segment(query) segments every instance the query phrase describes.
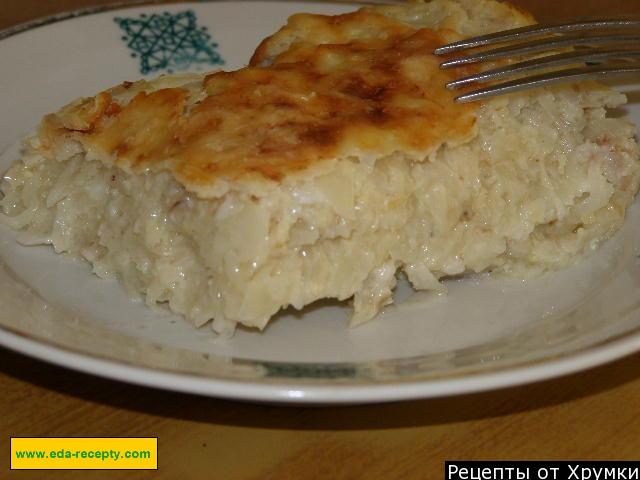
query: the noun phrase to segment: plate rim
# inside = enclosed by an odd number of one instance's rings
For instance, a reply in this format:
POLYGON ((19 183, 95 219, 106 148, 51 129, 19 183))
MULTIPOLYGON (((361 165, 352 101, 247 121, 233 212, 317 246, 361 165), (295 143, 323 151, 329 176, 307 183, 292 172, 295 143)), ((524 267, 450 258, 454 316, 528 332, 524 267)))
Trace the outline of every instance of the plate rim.
MULTIPOLYGON (((42 16, 0 29, 0 41, 4 40, 12 36, 41 27, 71 19, 117 10, 124 10, 146 6, 177 5, 187 3, 236 3, 239 1, 257 1, 255 0, 119 0, 112 3, 67 10, 49 15, 42 16)), ((352 5, 380 5, 398 3, 402 3, 403 0, 259 0, 263 2, 267 1, 293 3, 318 3, 352 5)))
POLYGON ((0 326, 0 346, 21 354, 62 367, 88 374, 141 386, 231 400, 237 400, 294 405, 320 405, 363 404, 445 397, 513 387, 568 375, 606 364, 640 351, 640 330, 583 350, 558 357, 542 359, 534 363, 454 377, 419 381, 406 380, 354 385, 336 384, 307 385, 281 381, 267 382, 223 379, 133 365, 72 350, 66 347, 30 338, 0 326))
MULTIPOLYGON (((359 384, 301 384, 276 378, 269 381, 216 378, 165 369, 132 364, 78 350, 19 332, 0 325, 0 347, 55 365, 88 374, 142 386, 229 399, 286 404, 362 404, 458 395, 516 386, 559 377, 611 362, 640 350, 640 328, 631 329, 619 335, 564 354, 547 356, 533 361, 510 364, 487 371, 465 373, 441 378, 421 379, 402 379, 359 384)), ((149 6, 178 5, 188 3, 237 3, 231 0, 120 0, 110 4, 74 9, 30 20, 0 30, 0 41, 21 33, 71 19, 107 12, 149 6)), ((313 3, 359 5, 389 3, 394 1, 376 0, 274 0, 285 3, 313 3)), ((324 362, 328 365, 339 365, 337 363, 324 362)))

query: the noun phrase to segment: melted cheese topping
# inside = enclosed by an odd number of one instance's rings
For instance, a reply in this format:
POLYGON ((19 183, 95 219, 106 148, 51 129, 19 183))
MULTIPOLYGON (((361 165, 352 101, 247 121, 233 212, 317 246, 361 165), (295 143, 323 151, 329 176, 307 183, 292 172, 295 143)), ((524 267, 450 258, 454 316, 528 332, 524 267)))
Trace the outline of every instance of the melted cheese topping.
MULTIPOLYGON (((93 99, 63 109, 56 119, 48 118, 48 124, 56 133, 75 136, 93 156, 135 172, 150 168, 169 168, 185 187, 203 196, 217 179, 237 180, 249 174, 275 180, 325 160, 354 155, 387 155, 397 151, 415 155, 418 162, 444 143, 455 144, 468 140, 474 133, 476 105, 454 105, 452 94, 443 84, 464 72, 442 71, 439 66, 440 59, 430 54, 436 47, 452 40, 456 34, 446 30, 417 29, 370 10, 362 10, 355 13, 337 16, 303 15, 296 17, 305 23, 309 38, 291 42, 267 67, 252 66, 233 72, 220 72, 206 76, 196 88, 177 87, 154 89, 143 88, 127 102, 113 100, 114 92, 104 92, 93 99)), ((277 35, 260 45, 252 61, 254 65, 265 62, 264 52, 277 35)))

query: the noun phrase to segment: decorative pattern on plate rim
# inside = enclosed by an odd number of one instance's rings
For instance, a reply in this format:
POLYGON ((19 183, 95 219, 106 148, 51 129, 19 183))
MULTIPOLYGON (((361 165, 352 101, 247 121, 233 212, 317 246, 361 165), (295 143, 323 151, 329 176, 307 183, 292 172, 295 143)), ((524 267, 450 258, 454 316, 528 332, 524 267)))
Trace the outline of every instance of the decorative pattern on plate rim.
POLYGON ((135 18, 115 17, 114 20, 126 34, 122 38, 132 52, 131 56, 140 60, 140 72, 144 75, 164 70, 171 74, 176 70, 186 70, 195 65, 219 65, 224 64, 224 60, 216 50, 218 44, 211 41, 211 36, 207 31, 207 27, 198 25, 195 11, 187 10, 175 13, 165 12, 161 14, 142 14, 135 18))

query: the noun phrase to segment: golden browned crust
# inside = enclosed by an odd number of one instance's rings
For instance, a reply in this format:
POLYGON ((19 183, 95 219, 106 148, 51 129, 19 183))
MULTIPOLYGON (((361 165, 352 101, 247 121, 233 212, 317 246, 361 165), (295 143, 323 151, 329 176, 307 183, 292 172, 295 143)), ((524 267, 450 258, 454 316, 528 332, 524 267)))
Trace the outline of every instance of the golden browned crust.
MULTIPOLYGON (((302 42, 293 45, 264 67, 251 66, 234 72, 221 72, 208 75, 196 89, 181 88, 143 89, 128 101, 116 102, 108 92, 62 110, 56 118, 48 118, 49 134, 72 136, 96 157, 134 171, 150 168, 169 168, 188 189, 201 193, 217 179, 234 181, 250 173, 275 181, 326 159, 362 154, 387 155, 396 151, 413 152, 418 160, 444 143, 457 143, 467 140, 473 133, 475 105, 454 105, 452 94, 443 86, 455 74, 439 69, 439 59, 430 54, 434 48, 455 38, 455 32, 445 30, 417 29, 370 10, 361 11, 337 16, 305 15, 296 16, 318 34, 318 44, 302 42)), ((260 46, 251 63, 257 64, 264 60, 260 46)), ((131 85, 122 85, 119 90, 127 90, 131 85)))

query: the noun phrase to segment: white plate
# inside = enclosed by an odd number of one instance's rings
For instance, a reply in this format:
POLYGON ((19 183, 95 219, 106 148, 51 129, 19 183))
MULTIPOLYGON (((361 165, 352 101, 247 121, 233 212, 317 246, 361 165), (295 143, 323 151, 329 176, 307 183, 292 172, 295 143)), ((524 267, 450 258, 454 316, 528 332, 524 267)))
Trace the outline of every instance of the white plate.
MULTIPOLYGON (((600 364, 640 349, 640 242, 640 208, 635 205, 622 231, 590 258, 576 267, 523 282, 482 276, 449 282, 448 297, 413 292, 402 284, 397 295, 399 301, 370 323, 349 331, 346 325, 346 307, 333 303, 315 305, 302 313, 285 312, 263 333, 241 330, 230 340, 216 339, 209 328, 195 329, 179 317, 129 301, 118 284, 93 277, 87 265, 55 255, 50 248, 17 246, 13 232, 0 228, 0 302, 0 344, 47 361, 83 371, 140 384, 223 397, 262 401, 324 403, 371 402, 434 396, 482 390, 548 378, 600 364)), ((352 10, 349 6, 325 3, 261 2, 215 2, 142 7, 77 16, 16 32, 0 41, 0 100, 0 167, 4 170, 18 154, 18 140, 33 129, 42 115, 81 95, 89 95, 120 82, 173 69, 213 69, 221 59, 228 70, 243 66, 260 39, 279 28, 290 14, 300 11, 336 13, 352 10), (167 30, 181 39, 160 49, 167 30)), ((640 104, 631 104, 627 113, 640 120, 640 104)))

